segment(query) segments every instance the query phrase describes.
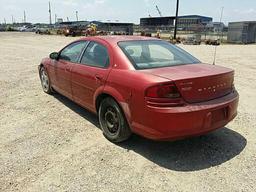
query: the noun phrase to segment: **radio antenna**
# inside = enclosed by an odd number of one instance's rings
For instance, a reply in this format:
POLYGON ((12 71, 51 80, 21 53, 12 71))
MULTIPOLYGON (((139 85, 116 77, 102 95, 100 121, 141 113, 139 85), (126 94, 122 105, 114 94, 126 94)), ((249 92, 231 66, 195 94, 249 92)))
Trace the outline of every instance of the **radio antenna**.
MULTIPOLYGON (((215 45, 214 55, 214 59, 213 64, 214 66, 216 64, 216 60, 217 50, 217 45, 215 45)), ((221 7, 221 12, 219 25, 221 25, 223 15, 224 7, 221 7)), ((218 33, 217 40, 219 40, 220 36, 219 35, 219 31, 218 33)))

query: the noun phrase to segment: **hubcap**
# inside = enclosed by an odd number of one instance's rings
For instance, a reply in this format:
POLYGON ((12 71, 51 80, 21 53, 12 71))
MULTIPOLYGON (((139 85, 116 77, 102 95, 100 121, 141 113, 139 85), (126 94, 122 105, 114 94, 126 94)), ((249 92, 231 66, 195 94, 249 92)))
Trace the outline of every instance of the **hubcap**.
POLYGON ((48 91, 49 87, 49 80, 47 74, 43 68, 41 71, 41 83, 44 91, 48 91))
POLYGON ((104 119, 109 132, 113 134, 114 134, 118 131, 119 125, 119 119, 117 113, 117 112, 114 108, 110 107, 109 107, 106 112, 105 115, 104 119))

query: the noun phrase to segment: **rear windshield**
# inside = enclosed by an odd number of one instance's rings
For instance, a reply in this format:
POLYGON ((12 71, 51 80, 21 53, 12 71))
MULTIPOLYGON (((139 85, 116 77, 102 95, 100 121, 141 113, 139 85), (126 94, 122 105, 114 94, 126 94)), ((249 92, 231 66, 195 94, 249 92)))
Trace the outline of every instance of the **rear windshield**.
POLYGON ((165 67, 180 65, 189 64, 200 63, 200 61, 185 51, 176 46, 169 43, 165 41, 155 40, 144 40, 140 41, 129 41, 119 42, 118 44, 119 46, 134 66, 137 69, 147 69, 165 67))

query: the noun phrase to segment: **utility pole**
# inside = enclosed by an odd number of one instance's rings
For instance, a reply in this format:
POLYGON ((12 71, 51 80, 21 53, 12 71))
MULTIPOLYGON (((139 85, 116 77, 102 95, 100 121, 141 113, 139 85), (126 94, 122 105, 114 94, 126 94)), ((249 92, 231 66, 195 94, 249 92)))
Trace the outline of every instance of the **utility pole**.
POLYGON ((49 20, 50 26, 52 24, 51 11, 51 5, 49 0, 49 20))
POLYGON ((14 18, 12 14, 11 18, 12 16, 12 24, 14 24, 14 18))
POLYGON ((57 23, 57 14, 55 14, 55 23, 57 23))
POLYGON ((4 17, 4 23, 6 26, 6 19, 4 17))
POLYGON ((179 5, 179 0, 177 0, 176 6, 176 10, 175 23, 174 34, 174 38, 176 41, 177 31, 178 19, 179 5))
MULTIPOLYGON (((221 27, 221 26, 223 15, 224 7, 221 7, 221 11, 220 22, 220 29, 221 27)), ((222 42, 223 36, 223 29, 221 29, 221 34, 220 42, 222 42)))
POLYGON ((69 21, 69 17, 67 17, 67 21, 69 21))
POLYGON ((78 11, 76 11, 76 19, 78 22, 78 11))
MULTIPOLYGON (((217 64, 216 63, 217 49, 217 44, 215 47, 214 54, 214 58, 213 65, 217 64)), ((221 12, 220 19, 220 23, 221 25, 223 15, 224 7, 221 7, 221 12)), ((217 41, 218 41, 220 37, 219 38, 219 33, 218 31, 218 35, 217 39, 218 37, 217 41)), ((221 43, 221 42, 220 41, 220 43, 221 43)))
POLYGON ((24 23, 26 23, 26 13, 24 9, 24 23))

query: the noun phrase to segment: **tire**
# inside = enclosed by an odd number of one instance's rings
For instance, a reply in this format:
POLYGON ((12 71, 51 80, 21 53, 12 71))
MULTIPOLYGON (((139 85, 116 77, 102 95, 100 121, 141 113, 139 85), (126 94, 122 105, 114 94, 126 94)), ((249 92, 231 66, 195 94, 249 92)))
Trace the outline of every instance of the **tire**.
POLYGON ((103 132, 103 135, 110 141, 114 143, 119 143, 129 139, 132 133, 122 110, 115 100, 110 97, 106 97, 100 104, 99 111, 99 118, 100 126, 103 132))
POLYGON ((41 82, 42 87, 44 92, 48 94, 53 94, 53 90, 52 90, 49 77, 47 72, 43 66, 40 68, 39 74, 41 82))

